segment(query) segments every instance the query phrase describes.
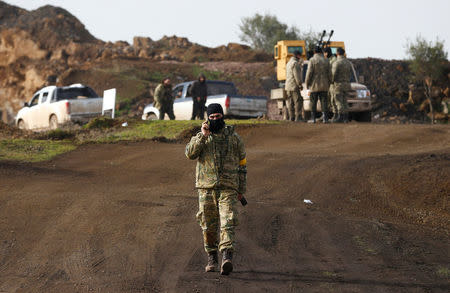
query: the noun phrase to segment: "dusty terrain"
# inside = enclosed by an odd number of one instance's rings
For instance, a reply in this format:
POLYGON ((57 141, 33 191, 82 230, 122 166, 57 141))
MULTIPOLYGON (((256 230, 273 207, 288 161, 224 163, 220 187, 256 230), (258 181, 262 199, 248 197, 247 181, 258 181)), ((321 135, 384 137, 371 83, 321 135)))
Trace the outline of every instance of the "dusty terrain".
POLYGON ((0 162, 0 292, 446 292, 450 291, 449 256, 450 127, 446 126, 398 125, 307 125, 290 124, 239 129, 246 143, 249 163, 248 207, 240 207, 240 222, 234 272, 228 278, 215 273, 203 273, 205 261, 200 229, 195 221, 197 198, 193 185, 195 163, 184 157, 184 143, 139 142, 85 146, 45 163, 33 164, 0 162), (313 205, 303 204, 304 199, 312 199, 313 205))

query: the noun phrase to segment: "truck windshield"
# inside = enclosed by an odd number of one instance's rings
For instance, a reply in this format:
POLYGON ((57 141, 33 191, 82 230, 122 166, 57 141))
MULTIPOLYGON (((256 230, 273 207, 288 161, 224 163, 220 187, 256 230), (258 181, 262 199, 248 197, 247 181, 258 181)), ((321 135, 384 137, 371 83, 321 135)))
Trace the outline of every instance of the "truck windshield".
POLYGON ((88 87, 82 87, 78 88, 58 88, 56 92, 56 101, 69 99, 88 98, 97 98, 98 96, 95 92, 95 91, 88 87))
POLYGON ((293 54, 294 54, 295 51, 300 51, 301 54, 303 54, 303 47, 301 46, 289 46, 288 49, 288 53, 293 54))
POLYGON ((207 85, 207 90, 208 96, 225 94, 230 95, 237 95, 237 91, 233 83, 222 83, 208 82, 207 85))

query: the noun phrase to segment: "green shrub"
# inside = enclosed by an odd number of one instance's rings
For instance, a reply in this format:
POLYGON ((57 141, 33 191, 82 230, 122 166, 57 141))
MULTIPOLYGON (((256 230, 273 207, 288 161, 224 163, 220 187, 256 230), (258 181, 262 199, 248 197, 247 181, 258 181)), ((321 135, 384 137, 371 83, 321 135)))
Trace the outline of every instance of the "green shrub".
POLYGON ((106 117, 97 117, 99 118, 95 118, 88 122, 84 127, 86 129, 102 129, 111 128, 121 123, 114 119, 106 117))

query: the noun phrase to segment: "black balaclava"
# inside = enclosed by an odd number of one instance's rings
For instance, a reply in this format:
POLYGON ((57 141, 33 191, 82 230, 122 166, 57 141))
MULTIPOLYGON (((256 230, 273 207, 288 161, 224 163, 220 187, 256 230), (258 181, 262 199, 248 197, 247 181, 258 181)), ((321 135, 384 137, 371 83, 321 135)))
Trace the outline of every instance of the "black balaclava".
POLYGON ((218 132, 225 127, 225 122, 223 116, 221 119, 211 120, 209 119, 209 115, 217 113, 219 113, 223 115, 223 109, 221 105, 216 103, 215 103, 208 105, 207 110, 208 119, 209 123, 209 128, 212 133, 216 133, 218 132))
POLYGON ((199 82, 204 83, 206 82, 206 78, 204 74, 200 74, 198 78, 199 82), (203 78, 203 81, 201 81, 201 78, 203 78))

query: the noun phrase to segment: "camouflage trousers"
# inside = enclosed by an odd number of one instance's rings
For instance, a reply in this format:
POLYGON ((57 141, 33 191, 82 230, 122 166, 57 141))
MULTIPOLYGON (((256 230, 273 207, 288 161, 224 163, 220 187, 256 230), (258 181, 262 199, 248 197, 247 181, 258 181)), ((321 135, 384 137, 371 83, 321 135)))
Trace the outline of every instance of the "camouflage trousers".
POLYGON ((328 96, 328 92, 311 92, 310 95, 311 107, 311 111, 315 113, 317 109, 317 103, 319 100, 321 104, 321 108, 322 112, 327 112, 328 110, 328 106, 327 102, 328 96))
POLYGON ((328 100, 327 98, 329 110, 333 113, 337 113, 337 109, 335 103, 334 104, 333 100, 335 93, 333 84, 331 84, 328 93, 328 100))
POLYGON ((228 249, 233 250, 235 234, 234 229, 238 225, 236 205, 237 199, 237 192, 233 190, 207 189, 199 189, 199 210, 197 214, 197 219, 202 229, 204 242, 204 248, 207 253, 214 251, 228 249))
POLYGON ((336 112, 332 111, 335 113, 343 114, 348 112, 348 106, 346 98, 346 94, 345 92, 341 92, 337 93, 335 92, 332 96, 332 105, 333 103, 336 110, 336 112))
POLYGON ((289 116, 288 120, 293 121, 297 121, 301 119, 301 115, 303 104, 303 99, 301 95, 299 90, 295 90, 297 91, 286 91, 287 97, 286 101, 288 112, 288 116, 289 116))

